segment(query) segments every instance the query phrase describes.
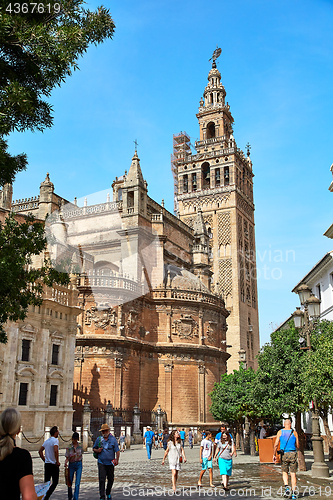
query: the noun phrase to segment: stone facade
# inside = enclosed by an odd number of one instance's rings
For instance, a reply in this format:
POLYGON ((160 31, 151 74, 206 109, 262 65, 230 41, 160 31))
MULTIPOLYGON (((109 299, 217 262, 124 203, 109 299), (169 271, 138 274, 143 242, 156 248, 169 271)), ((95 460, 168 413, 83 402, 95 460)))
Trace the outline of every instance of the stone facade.
POLYGON ((60 432, 64 439, 69 439, 72 431, 73 408, 72 403, 74 361, 73 354, 75 347, 77 324, 76 318, 79 310, 76 306, 77 300, 77 292, 71 284, 69 287, 55 286, 51 289, 45 287, 43 304, 39 307, 29 306, 28 315, 24 321, 8 322, 5 328, 8 336, 8 341, 6 345, 0 343, 0 412, 9 407, 16 407, 22 415, 22 424, 24 436, 30 441, 24 440, 24 446, 31 449, 38 449, 43 441, 45 427, 59 426, 60 432))
POLYGON ((214 62, 208 77, 208 82, 197 115, 200 131, 200 140, 195 143, 196 153, 192 154, 185 134, 174 135, 175 151, 174 164, 176 209, 181 220, 192 228, 198 211, 202 211, 203 218, 210 237, 209 246, 209 261, 212 273, 212 287, 216 293, 222 296, 229 311, 227 339, 228 351, 231 355, 228 365, 228 372, 238 368, 240 360, 245 357, 247 367, 256 368, 255 357, 259 350, 259 337, 255 237, 254 224, 253 183, 252 164, 248 147, 247 157, 237 146, 233 134, 233 119, 228 102, 225 101, 226 91, 221 82, 221 75, 214 62), (183 149, 178 145, 183 141, 183 149))
POLYGON ((223 300, 211 292, 208 259, 208 237, 201 213, 197 214, 194 229, 190 228, 147 196, 147 185, 142 176, 139 158, 135 152, 129 172, 113 182, 113 201, 108 200, 105 204, 75 209, 66 206, 51 218, 50 229, 56 226, 57 242, 52 246, 51 255, 65 255, 79 264, 81 273, 78 279, 79 303, 84 312, 79 318, 80 332, 77 337, 74 382, 74 408, 79 409, 87 398, 92 408, 105 407, 108 401, 116 408, 131 408, 135 405, 148 410, 156 410, 159 404, 166 413, 168 422, 175 425, 195 425, 212 423, 213 419, 209 412, 210 401, 208 394, 226 370, 226 362, 229 356, 225 349, 226 319, 228 315, 223 300), (59 228, 60 224, 63 228, 62 236, 59 228))

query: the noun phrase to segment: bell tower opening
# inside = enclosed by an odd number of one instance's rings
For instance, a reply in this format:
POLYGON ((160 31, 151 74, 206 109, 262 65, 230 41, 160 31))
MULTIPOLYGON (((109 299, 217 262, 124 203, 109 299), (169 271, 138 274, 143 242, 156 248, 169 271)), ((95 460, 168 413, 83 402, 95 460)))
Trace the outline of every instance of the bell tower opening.
POLYGON ((207 126, 206 135, 207 139, 215 138, 215 124, 212 122, 210 122, 207 126))
POLYGON ((210 187, 210 165, 208 162, 204 162, 202 165, 201 169, 202 171, 202 185, 203 189, 209 189, 210 187))

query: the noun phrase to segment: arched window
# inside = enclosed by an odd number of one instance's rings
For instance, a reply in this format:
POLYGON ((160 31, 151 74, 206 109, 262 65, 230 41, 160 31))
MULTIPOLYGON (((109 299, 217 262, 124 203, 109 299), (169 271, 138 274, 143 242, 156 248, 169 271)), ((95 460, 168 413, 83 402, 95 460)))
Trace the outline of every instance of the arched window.
POLYGON ((212 122, 211 122, 207 125, 207 129, 206 134, 207 139, 214 138, 215 136, 215 124, 212 122))

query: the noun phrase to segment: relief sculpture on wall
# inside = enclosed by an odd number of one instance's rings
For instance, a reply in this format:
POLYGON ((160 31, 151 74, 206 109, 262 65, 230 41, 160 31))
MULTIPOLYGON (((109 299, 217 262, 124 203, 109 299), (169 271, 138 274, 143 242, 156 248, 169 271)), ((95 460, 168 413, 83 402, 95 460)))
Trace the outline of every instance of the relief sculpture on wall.
POLYGON ((217 322, 213 321, 209 321, 206 333, 207 338, 211 343, 216 342, 217 338, 217 326, 218 326, 217 322))
POLYGON ((180 339, 191 339, 194 337, 198 337, 198 323, 189 315, 181 315, 180 319, 173 321, 172 326, 172 335, 178 335, 180 339))
POLYGON ((101 310, 94 306, 90 307, 92 308, 86 310, 85 319, 85 325, 91 325, 93 321, 96 328, 105 329, 108 325, 113 326, 117 326, 117 314, 116 310, 109 308, 101 310))

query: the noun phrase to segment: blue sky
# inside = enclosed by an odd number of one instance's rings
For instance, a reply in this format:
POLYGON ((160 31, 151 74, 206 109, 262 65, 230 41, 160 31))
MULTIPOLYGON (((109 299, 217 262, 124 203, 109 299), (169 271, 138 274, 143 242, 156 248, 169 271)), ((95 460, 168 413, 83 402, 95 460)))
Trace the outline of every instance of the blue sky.
MULTIPOLYGON (((196 113, 210 67, 208 60, 217 45, 223 49, 218 65, 235 121, 234 135, 239 148, 250 142, 254 174, 254 186, 261 344, 267 342, 272 328, 288 317, 298 304, 298 297, 290 290, 333 245, 323 234, 332 222, 331 210, 333 195, 327 190, 332 178, 329 169, 333 161, 332 121, 333 117, 333 2, 320 0, 235 1, 212 0, 208 3, 200 0, 149 0, 112 2, 107 0, 103 4, 111 10, 116 26, 114 39, 90 50, 79 62, 80 70, 74 73, 61 88, 54 90, 51 99, 54 109, 54 127, 42 133, 13 134, 9 141, 12 154, 26 152, 29 160, 28 170, 18 175, 14 187, 14 199, 38 195, 40 183, 49 171, 57 193, 70 200, 109 188, 114 178, 129 169, 136 139, 143 173, 148 183, 149 195, 159 202, 164 197, 167 209, 173 211, 173 182, 170 167, 173 134, 185 129, 194 141, 199 135, 196 113)), ((88 6, 95 9, 101 2, 89 1, 88 6)))

